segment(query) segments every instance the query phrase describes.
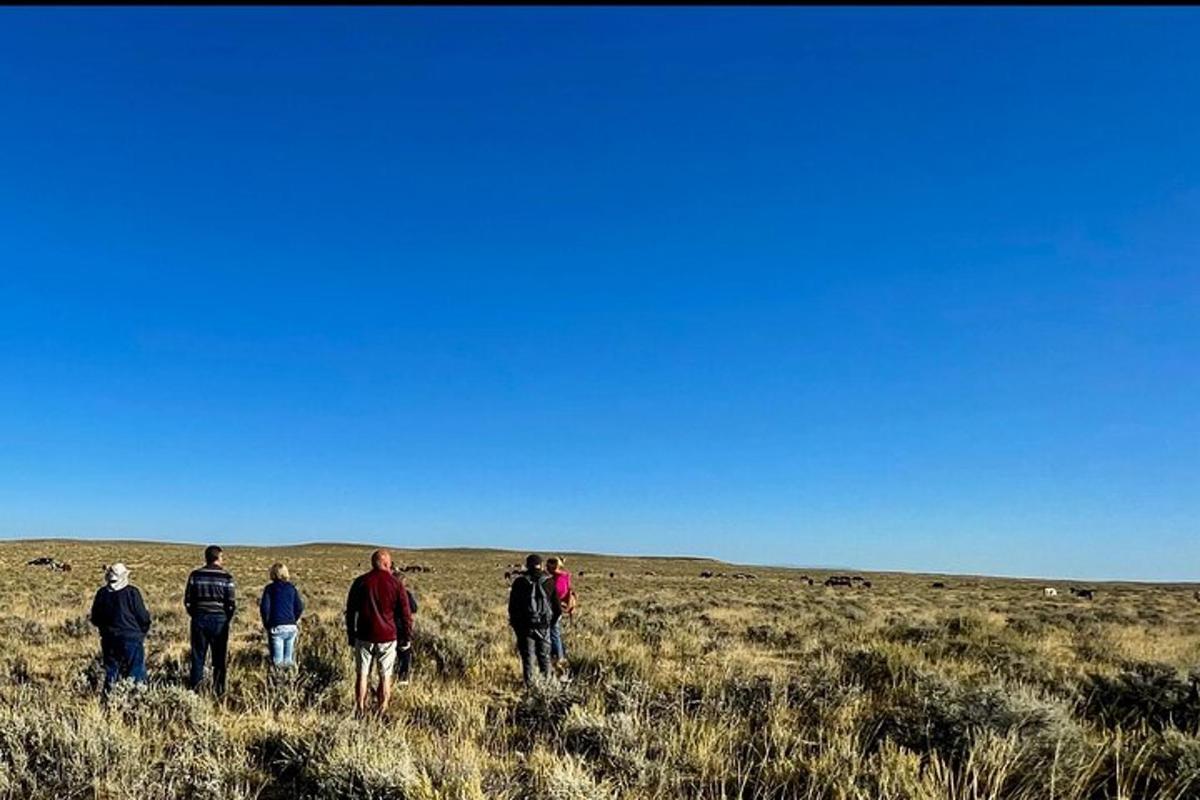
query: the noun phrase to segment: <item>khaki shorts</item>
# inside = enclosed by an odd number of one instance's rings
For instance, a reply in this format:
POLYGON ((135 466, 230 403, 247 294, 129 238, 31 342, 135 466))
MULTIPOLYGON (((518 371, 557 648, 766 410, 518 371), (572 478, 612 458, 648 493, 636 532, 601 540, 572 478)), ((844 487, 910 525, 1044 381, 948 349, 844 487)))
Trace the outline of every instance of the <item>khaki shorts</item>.
POLYGON ((359 674, 369 674, 374 663, 378 662, 382 676, 391 676, 394 670, 397 656, 397 641, 374 643, 358 640, 355 647, 357 670, 359 674))

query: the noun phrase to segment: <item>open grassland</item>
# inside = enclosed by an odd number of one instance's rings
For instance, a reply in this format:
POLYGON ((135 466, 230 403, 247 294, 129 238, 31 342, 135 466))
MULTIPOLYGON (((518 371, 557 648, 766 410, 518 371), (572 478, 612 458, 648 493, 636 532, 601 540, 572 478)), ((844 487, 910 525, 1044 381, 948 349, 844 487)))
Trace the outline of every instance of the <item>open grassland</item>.
POLYGON ((505 614, 505 569, 524 555, 502 551, 393 551, 397 563, 427 565, 434 571, 409 576, 422 604, 416 619, 414 680, 393 696, 391 720, 353 721, 351 654, 344 640, 341 611, 349 581, 367 567, 368 547, 228 548, 225 562, 238 580, 241 608, 231 638, 229 692, 223 705, 186 691, 188 625, 181 603, 186 574, 200 561, 199 547, 95 542, 0 543, 0 797, 5 798, 677 798, 1200 798, 1200 606, 1190 585, 1097 584, 1094 602, 1069 596, 1069 583, 866 573, 872 588, 823 588, 823 571, 736 568, 708 561, 567 556, 582 603, 577 619, 565 630, 577 681, 524 694, 505 614), (98 704, 98 640, 84 618, 106 562, 129 563, 155 618, 146 649, 152 687, 142 693, 118 689, 107 711, 98 704), (298 647, 299 675, 283 680, 270 677, 256 605, 270 562, 284 560, 309 604, 298 647), (42 554, 72 563, 69 574, 24 565, 42 554), (699 578, 701 571, 754 573, 755 579, 699 578), (1059 586, 1059 598, 1042 597, 1045 585, 1059 586))

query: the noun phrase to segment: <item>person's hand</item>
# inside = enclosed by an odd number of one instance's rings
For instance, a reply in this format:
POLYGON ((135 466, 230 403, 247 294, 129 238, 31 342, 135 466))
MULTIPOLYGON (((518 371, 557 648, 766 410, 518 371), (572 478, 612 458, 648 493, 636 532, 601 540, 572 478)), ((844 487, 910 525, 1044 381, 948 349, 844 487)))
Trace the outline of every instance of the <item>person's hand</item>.
POLYGON ((405 651, 410 649, 412 645, 412 641, 407 641, 401 646, 400 650, 405 651))

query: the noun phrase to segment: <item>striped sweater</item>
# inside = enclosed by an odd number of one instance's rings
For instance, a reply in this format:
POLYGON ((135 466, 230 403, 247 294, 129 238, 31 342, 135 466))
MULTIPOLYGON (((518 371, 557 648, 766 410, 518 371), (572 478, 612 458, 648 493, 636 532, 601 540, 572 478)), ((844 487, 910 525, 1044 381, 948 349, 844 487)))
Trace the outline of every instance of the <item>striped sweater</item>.
POLYGON ((185 592, 184 605, 191 617, 213 614, 222 614, 231 618, 235 611, 235 585, 232 575, 220 567, 210 565, 194 570, 189 576, 185 592))

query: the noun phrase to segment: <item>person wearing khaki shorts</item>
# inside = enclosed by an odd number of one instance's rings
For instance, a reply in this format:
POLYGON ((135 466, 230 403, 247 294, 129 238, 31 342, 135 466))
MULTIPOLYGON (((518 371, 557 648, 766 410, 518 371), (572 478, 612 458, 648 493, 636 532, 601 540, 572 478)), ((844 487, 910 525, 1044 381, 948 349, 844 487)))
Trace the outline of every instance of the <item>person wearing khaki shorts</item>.
POLYGON ((356 640, 355 646, 357 665, 357 674, 366 676, 369 681, 373 666, 378 664, 381 676, 391 676, 394 671, 397 655, 397 642, 393 640, 388 642, 376 643, 360 640, 356 640))
POLYGON ((355 700, 356 715, 361 718, 367 713, 370 676, 377 664, 380 674, 377 694, 378 712, 382 714, 387 710, 398 651, 411 648, 412 617, 406 593, 391 571, 391 558, 387 550, 376 550, 371 557, 372 570, 355 579, 348 594, 345 615, 348 643, 354 648, 356 665, 355 700))

